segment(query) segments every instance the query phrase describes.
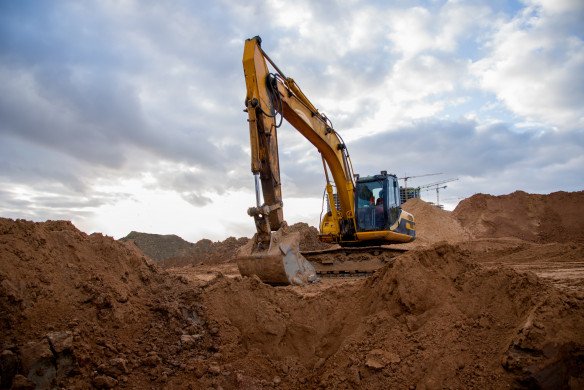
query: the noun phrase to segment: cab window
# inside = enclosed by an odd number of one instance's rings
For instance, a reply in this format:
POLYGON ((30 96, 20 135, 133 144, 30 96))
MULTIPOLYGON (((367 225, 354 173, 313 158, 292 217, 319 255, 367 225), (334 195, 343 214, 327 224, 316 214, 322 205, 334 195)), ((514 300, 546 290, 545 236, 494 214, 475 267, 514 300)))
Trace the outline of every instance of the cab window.
POLYGON ((357 218, 358 230, 376 230, 381 229, 385 226, 386 206, 387 200, 385 199, 384 180, 370 182, 358 183, 356 191, 357 197, 357 218))

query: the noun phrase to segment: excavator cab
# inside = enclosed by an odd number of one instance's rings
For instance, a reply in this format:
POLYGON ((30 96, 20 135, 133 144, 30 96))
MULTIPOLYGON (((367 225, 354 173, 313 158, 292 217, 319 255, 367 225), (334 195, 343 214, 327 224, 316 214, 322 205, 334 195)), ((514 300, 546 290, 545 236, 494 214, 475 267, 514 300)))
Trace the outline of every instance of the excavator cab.
MULTIPOLYGON (((382 170, 381 174, 364 177, 356 176, 355 187, 355 231, 356 243, 366 242, 372 245, 381 245, 410 242, 415 239, 415 223, 412 215, 401 209, 398 178, 394 175, 382 170)), ((355 245, 355 242, 348 242, 344 245, 355 245)))
POLYGON ((389 175, 384 171, 379 175, 369 176, 357 179, 356 184, 356 190, 355 205, 357 221, 357 231, 371 231, 386 230, 396 222, 399 217, 400 210, 399 206, 399 187, 396 175, 389 175))

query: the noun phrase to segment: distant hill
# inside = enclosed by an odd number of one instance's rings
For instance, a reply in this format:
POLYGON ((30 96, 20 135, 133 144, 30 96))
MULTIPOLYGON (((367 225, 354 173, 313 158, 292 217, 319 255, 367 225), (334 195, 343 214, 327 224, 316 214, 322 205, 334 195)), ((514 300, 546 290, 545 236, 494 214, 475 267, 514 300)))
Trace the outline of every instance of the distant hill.
POLYGON ((248 238, 240 238, 230 237, 223 241, 218 242, 214 242, 208 239, 202 239, 194 243, 187 241, 176 235, 164 235, 138 232, 134 231, 118 241, 131 242, 146 255, 155 260, 163 267, 185 266, 191 264, 198 264, 202 263, 211 264, 219 263, 232 260, 238 248, 247 242, 248 238))
POLYGON ((155 260, 160 261, 166 259, 186 255, 194 246, 194 244, 187 241, 176 235, 165 235, 145 233, 132 231, 125 237, 120 239, 119 241, 128 241, 132 242, 146 255, 155 260))
MULTIPOLYGON (((163 235, 137 232, 133 231, 119 241, 131 242, 146 255, 155 260, 163 267, 178 267, 197 264, 214 264, 228 262, 234 260, 237 250, 250 239, 244 237, 240 238, 230 237, 222 241, 214 242, 208 239, 202 239, 194 243, 189 242, 176 235, 163 235)), ((309 250, 326 249, 332 245, 321 243, 318 239, 318 230, 305 223, 297 223, 289 227, 290 231, 300 232, 300 250, 309 250)))

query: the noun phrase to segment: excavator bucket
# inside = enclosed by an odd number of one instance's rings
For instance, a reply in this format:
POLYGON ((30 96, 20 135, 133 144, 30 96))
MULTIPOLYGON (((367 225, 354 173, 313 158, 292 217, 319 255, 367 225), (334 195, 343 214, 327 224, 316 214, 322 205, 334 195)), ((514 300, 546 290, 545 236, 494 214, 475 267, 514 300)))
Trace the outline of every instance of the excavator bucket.
POLYGON ((295 232, 291 233, 284 233, 281 229, 271 234, 269 245, 259 243, 257 239, 257 234, 245 245, 239 250, 236 259, 239 270, 242 276, 250 276, 257 275, 263 282, 273 285, 303 285, 317 280, 316 272, 312 264, 305 259, 301 254, 299 250, 299 234, 295 232), (262 248, 263 245, 268 248, 262 248))

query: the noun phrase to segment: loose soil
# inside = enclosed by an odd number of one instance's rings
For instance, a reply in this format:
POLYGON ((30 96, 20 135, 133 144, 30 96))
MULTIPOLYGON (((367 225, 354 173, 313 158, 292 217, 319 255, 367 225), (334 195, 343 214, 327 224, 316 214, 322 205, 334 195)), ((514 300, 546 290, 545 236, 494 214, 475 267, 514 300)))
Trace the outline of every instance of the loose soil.
MULTIPOLYGON (((244 240, 229 239, 221 243, 205 242, 173 263, 157 263, 141 251, 139 241, 123 242, 98 234, 87 235, 65 221, 32 222, 0 218, 0 388, 193 388, 255 389, 272 388, 399 388, 422 389, 457 388, 486 389, 513 388, 584 388, 584 214, 582 192, 533 195, 518 192, 500 197, 479 194, 463 201, 454 212, 442 211, 415 198, 403 206, 415 216, 418 238, 409 251, 368 278, 325 279, 305 287, 271 287, 254 278, 240 277, 232 256, 244 240)), ((293 227, 302 232, 304 250, 323 248, 316 238, 317 230, 304 224, 293 227)))

